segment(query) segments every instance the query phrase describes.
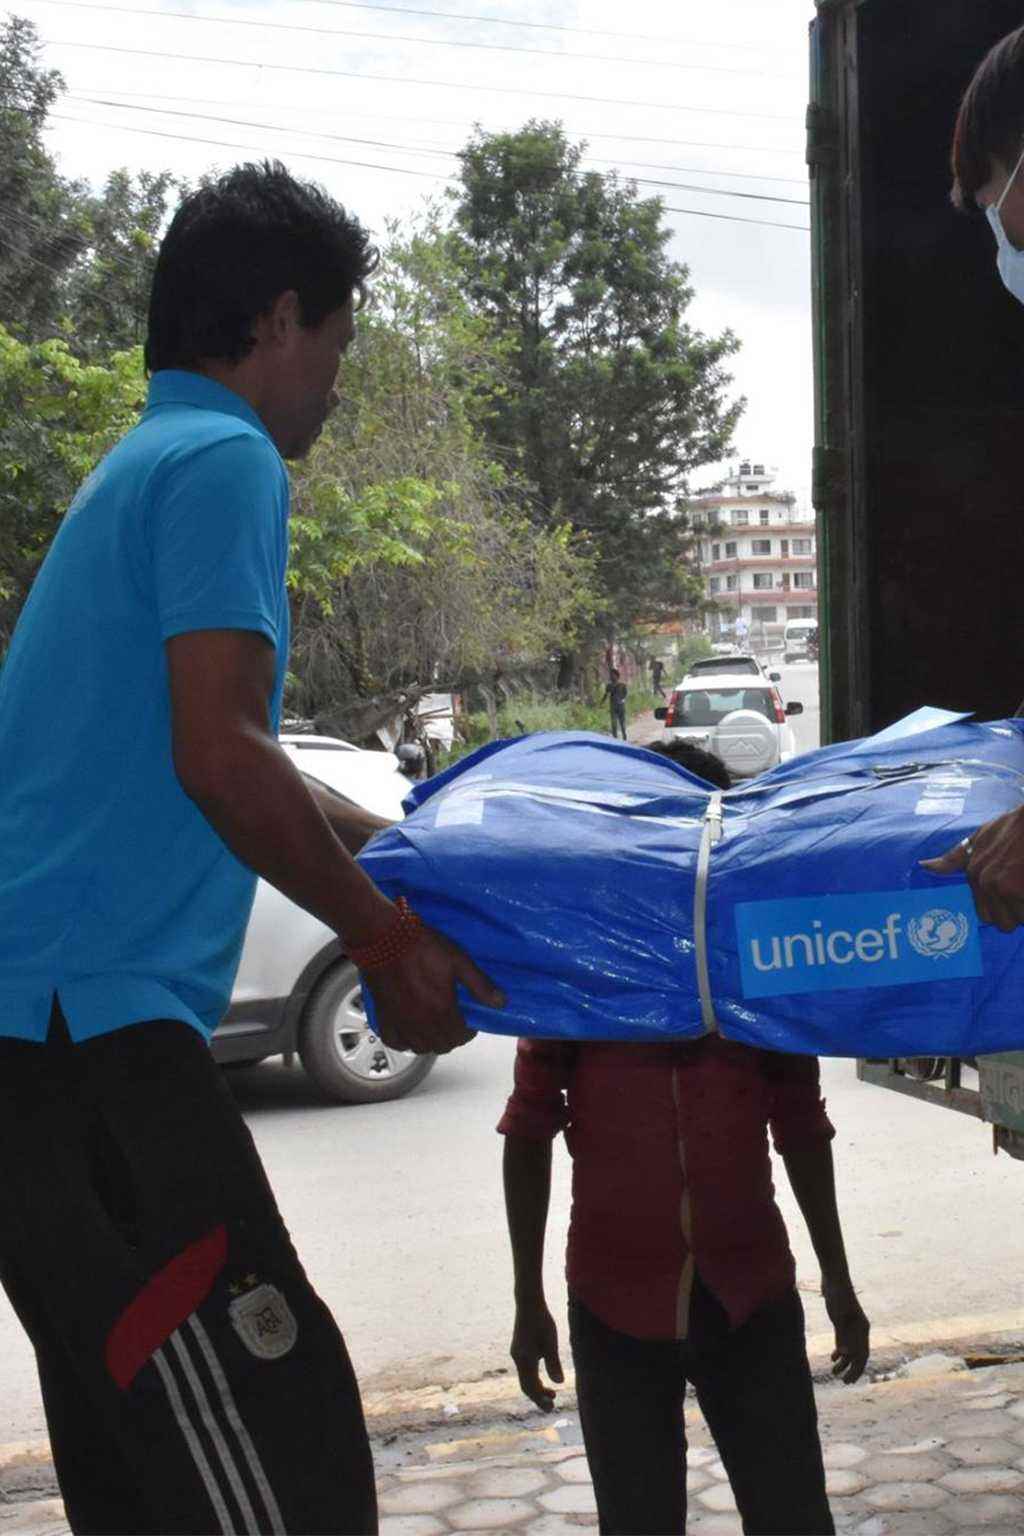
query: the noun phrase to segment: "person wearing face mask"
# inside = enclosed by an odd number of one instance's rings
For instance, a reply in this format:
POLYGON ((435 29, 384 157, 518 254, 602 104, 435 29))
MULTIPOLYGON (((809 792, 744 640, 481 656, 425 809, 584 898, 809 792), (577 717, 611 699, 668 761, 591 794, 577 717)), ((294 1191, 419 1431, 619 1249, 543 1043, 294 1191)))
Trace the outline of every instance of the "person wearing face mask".
MULTIPOLYGON (((996 269, 1004 285, 1017 301, 1024 305, 1024 30, 1022 26, 1001 39, 981 61, 963 96, 955 126, 952 155, 954 205, 963 210, 983 209, 996 238, 996 269)), ((1024 922, 1024 806, 981 827, 939 857, 922 862, 932 874, 967 874, 980 919, 1007 933, 1024 922)))

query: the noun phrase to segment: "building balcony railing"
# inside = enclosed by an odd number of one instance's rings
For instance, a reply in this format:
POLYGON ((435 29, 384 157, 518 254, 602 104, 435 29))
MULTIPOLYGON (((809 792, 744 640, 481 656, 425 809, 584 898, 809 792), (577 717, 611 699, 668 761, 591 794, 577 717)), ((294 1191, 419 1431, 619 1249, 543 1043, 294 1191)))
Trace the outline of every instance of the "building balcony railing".
POLYGON ((816 604, 818 599, 818 588, 793 588, 754 589, 742 589, 735 591, 711 592, 707 594, 709 599, 716 602, 747 603, 767 603, 816 604))
POLYGON ((798 536, 814 536, 816 532, 816 523, 814 519, 802 520, 794 520, 784 523, 761 524, 755 519, 745 522, 735 522, 720 518, 694 524, 695 529, 704 530, 712 526, 725 530, 745 533, 763 531, 764 535, 788 536, 792 533, 798 536))
POLYGON ((716 574, 737 572, 749 568, 761 570, 768 566, 805 570, 816 565, 815 555, 795 555, 785 556, 775 555, 751 555, 713 559, 706 562, 706 569, 711 570, 716 574))

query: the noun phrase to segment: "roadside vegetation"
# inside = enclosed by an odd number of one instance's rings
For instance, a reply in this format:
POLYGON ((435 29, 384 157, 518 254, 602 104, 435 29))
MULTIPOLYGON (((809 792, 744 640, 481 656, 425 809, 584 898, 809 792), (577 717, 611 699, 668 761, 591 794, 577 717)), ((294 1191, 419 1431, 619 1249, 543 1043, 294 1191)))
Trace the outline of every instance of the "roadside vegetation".
MULTIPOLYGON (((286 709, 359 741, 426 693, 455 691, 464 699, 466 745, 517 729, 607 728, 602 659, 609 645, 627 646, 639 661, 659 624, 699 622, 703 598, 687 507, 691 474, 726 457, 743 402, 732 398, 728 362, 738 344, 730 332, 708 338, 686 323, 692 295, 687 269, 670 258, 660 199, 640 197, 634 184, 581 170, 582 146, 568 141, 559 123, 534 121, 515 133, 475 134, 462 152, 460 178, 449 197, 383 234, 380 265, 341 379, 343 402, 308 461, 293 467, 292 650, 286 709)), ((0 29, 0 502, 0 655, 77 484, 134 419, 146 395, 140 350, 149 282, 160 233, 184 187, 171 170, 157 176, 116 170, 100 190, 64 177, 44 145, 45 124, 65 89, 59 73, 42 68, 33 23, 13 16, 0 29)), ((634 711, 651 705, 635 693, 634 711)))

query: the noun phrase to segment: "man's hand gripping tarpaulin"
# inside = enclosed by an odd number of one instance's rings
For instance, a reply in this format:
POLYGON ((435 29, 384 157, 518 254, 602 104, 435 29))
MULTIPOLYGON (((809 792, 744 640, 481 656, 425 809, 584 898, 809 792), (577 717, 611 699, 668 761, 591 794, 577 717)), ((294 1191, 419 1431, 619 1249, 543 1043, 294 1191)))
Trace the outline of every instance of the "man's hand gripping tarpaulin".
POLYGON ((582 1039, 693 1039, 714 1028, 730 1039, 776 1050, 845 1056, 966 1055, 1024 1047, 1024 928, 1007 935, 978 922, 964 876, 938 878, 919 867, 986 821, 1024 805, 1024 721, 978 723, 924 709, 873 738, 821 749, 723 794, 660 756, 594 734, 542 734, 490 745, 410 793, 407 821, 375 837, 360 859, 385 892, 405 895, 423 918, 463 946, 506 992, 509 1006, 497 1013, 461 998, 468 1023, 488 1032, 582 1039))

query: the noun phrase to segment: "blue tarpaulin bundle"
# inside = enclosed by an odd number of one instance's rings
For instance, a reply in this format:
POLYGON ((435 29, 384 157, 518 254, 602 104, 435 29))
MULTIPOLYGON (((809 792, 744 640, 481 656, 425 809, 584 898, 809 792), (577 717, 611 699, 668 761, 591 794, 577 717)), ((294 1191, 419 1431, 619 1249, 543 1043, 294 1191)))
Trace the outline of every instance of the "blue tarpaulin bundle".
POLYGON ((730 1039, 781 1051, 846 1056, 967 1055, 1024 1047, 1024 929, 1008 935, 978 921, 964 876, 936 877, 919 866, 985 822, 1024 804, 1024 720, 979 724, 943 711, 923 710, 877 736, 812 752, 724 794, 661 756, 583 732, 541 734, 489 745, 410 793, 407 820, 377 836, 360 857, 369 874, 391 895, 405 894, 424 919, 462 945, 508 994, 501 1013, 463 999, 468 1023, 498 1033, 582 1039, 658 1040, 696 1038, 714 1028, 730 1039))

